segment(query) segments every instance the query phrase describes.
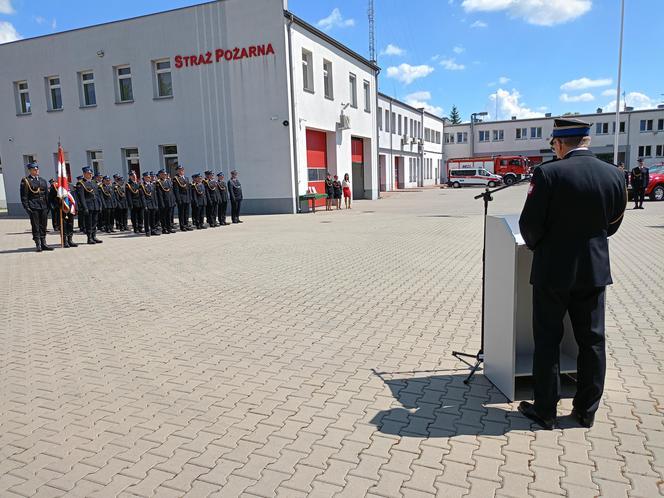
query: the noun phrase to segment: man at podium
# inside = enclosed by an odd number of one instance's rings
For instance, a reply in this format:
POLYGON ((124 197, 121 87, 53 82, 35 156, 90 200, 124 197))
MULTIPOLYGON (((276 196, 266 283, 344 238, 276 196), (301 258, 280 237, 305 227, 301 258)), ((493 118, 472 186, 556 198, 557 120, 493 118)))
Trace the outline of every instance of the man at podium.
POLYGON ((560 387, 560 343, 564 334, 563 318, 569 314, 578 348, 577 367, 577 391, 573 401, 573 415, 582 426, 591 427, 603 393, 605 374, 605 287, 612 283, 607 238, 616 232, 621 223, 627 199, 624 179, 616 167, 598 159, 588 150, 591 124, 575 119, 555 119, 550 145, 558 159, 541 165, 535 170, 519 222, 521 233, 528 247, 534 252, 530 280, 533 287, 533 322, 534 350, 533 367, 534 403, 522 402, 518 410, 547 430, 555 426, 560 387))

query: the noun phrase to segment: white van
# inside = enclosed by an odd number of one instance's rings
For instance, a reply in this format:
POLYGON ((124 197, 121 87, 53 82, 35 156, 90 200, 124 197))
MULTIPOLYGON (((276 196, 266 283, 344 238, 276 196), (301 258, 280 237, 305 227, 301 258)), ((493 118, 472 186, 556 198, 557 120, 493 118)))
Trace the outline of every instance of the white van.
POLYGON ((502 183, 502 177, 498 175, 491 173, 485 169, 481 168, 473 168, 464 167, 460 168, 453 168, 449 169, 448 185, 457 188, 464 186, 487 186, 491 188, 496 186, 502 183))

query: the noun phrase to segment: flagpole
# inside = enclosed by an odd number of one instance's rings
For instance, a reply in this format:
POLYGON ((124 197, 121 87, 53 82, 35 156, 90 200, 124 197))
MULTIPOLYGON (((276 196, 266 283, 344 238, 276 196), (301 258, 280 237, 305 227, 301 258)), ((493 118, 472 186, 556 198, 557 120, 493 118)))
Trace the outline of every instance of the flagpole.
POLYGON ((618 65, 618 74, 616 96, 616 113, 615 122, 614 145, 614 156, 613 160, 614 164, 618 164, 619 135, 620 131, 620 100, 621 78, 623 43, 624 19, 624 0, 621 0, 621 9, 620 32, 619 54, 618 65))
POLYGON ((61 243, 61 247, 64 248, 64 225, 63 204, 63 199, 60 199, 60 227, 61 243))

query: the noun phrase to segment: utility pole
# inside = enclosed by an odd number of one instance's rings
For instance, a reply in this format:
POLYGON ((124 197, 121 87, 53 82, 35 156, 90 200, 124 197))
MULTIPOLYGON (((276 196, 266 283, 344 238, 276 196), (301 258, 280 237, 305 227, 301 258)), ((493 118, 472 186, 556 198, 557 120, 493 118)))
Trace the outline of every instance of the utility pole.
POLYGON ((368 10, 369 32, 369 60, 375 63, 377 60, 376 56, 375 39, 375 19, 374 0, 368 0, 368 10))
POLYGON ((621 13, 620 24, 619 39, 618 72, 616 95, 615 133, 614 134, 614 151, 613 160, 614 164, 618 164, 619 133, 620 117, 620 101, 621 79, 622 61, 623 43, 624 21, 624 0, 621 0, 621 13))

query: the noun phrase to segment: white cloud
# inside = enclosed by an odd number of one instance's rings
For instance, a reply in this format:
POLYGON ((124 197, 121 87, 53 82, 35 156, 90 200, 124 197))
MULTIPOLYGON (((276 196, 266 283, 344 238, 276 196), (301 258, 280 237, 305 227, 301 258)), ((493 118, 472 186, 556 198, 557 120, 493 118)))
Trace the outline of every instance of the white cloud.
POLYGON ((344 19, 339 9, 340 8, 334 8, 330 14, 330 15, 322 19, 317 22, 317 27, 324 30, 329 30, 336 27, 342 28, 347 27, 351 27, 355 25, 355 20, 351 18, 349 19, 344 19))
POLYGON ((496 93, 489 95, 489 103, 486 108, 490 113, 496 109, 496 98, 498 102, 498 118, 503 119, 509 119, 513 116, 520 118, 529 118, 542 117, 545 115, 541 112, 534 111, 521 101, 521 95, 515 88, 511 91, 498 89, 496 93))
POLYGON ((586 92, 579 95, 571 96, 566 93, 562 93, 560 96, 560 100, 567 103, 574 102, 589 102, 594 100, 596 98, 590 93, 586 92))
POLYGON ((530 24, 545 26, 551 26, 571 21, 587 13, 592 8, 592 0, 476 0, 463 0, 462 5, 466 12, 489 12, 506 11, 510 17, 523 19, 530 24))
POLYGON ((443 111, 442 107, 432 105, 428 102, 431 100, 431 93, 428 91, 418 91, 405 96, 405 102, 410 105, 416 108, 424 108, 424 110, 432 114, 439 116, 443 116, 443 111))
POLYGON ((45 23, 47 19, 41 16, 36 16, 34 19, 35 22, 40 25, 45 23))
POLYGON ((11 0, 0 0, 0 14, 7 14, 7 15, 16 13, 15 12, 15 10, 11 4, 11 0))
POLYGON ((465 48, 461 46, 456 46, 452 48, 453 52, 457 54, 461 54, 461 53, 465 52, 465 48))
POLYGON ((387 76, 398 80, 407 85, 411 83, 417 79, 426 77, 434 71, 433 67, 426 65, 413 66, 407 63, 403 63, 398 66, 392 66, 387 68, 387 76))
POLYGON ((510 80, 510 78, 503 76, 502 76, 498 79, 498 83, 502 85, 503 85, 507 84, 510 80))
POLYGON ((22 38, 20 34, 16 30, 14 26, 10 22, 0 21, 0 44, 14 41, 22 38))
POLYGON ((404 54, 405 54, 405 50, 397 46, 392 44, 388 44, 386 48, 380 52, 380 55, 396 56, 400 56, 404 54))
POLYGON ((616 89, 605 89, 601 94, 602 96, 609 97, 614 96, 616 93, 616 89))
POLYGON ((452 71, 463 70, 465 69, 465 65, 456 63, 454 58, 449 58, 445 59, 441 59, 440 64, 444 69, 452 71))
POLYGON ((54 17, 51 22, 51 29, 53 30, 57 29, 57 21, 54 17))
MULTIPOLYGON (((637 92, 630 92, 626 94, 625 99, 621 99, 621 109, 622 111, 624 104, 635 109, 652 109, 657 107, 657 101, 643 93, 637 92)), ((614 99, 602 109, 606 112, 612 112, 616 110, 616 100, 614 99)))
POLYGON ((469 26, 472 28, 487 28, 488 26, 488 24, 482 21, 478 21, 480 20, 474 22, 469 26))
POLYGON ((612 78, 602 78, 594 80, 586 77, 583 77, 578 79, 573 80, 563 83, 560 87, 561 90, 568 91, 573 91, 605 86, 612 85, 612 78))

